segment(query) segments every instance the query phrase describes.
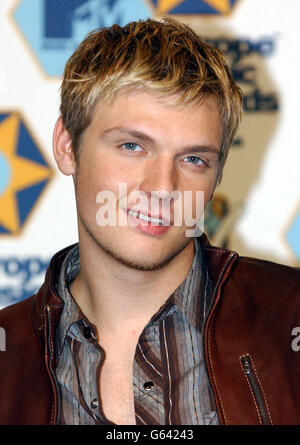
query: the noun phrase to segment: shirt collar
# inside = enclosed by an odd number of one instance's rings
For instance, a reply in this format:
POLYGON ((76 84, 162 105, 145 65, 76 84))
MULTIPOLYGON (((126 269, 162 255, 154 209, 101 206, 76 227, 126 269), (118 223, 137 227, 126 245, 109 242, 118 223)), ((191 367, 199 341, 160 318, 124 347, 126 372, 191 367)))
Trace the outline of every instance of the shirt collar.
POLYGON ((170 296, 167 300, 151 319, 149 323, 158 322, 176 311, 180 311, 191 325, 197 330, 201 330, 203 318, 201 312, 205 304, 204 298, 205 298, 207 288, 206 283, 208 279, 207 271, 204 262, 204 257, 200 238, 194 238, 194 259, 190 270, 184 280, 170 296))
POLYGON ((204 296, 203 291, 205 287, 205 282, 207 278, 204 262, 204 257, 200 240, 199 238, 194 238, 194 245, 195 251, 192 266, 188 274, 182 283, 175 291, 173 295, 174 297, 174 303, 185 316, 188 321, 194 328, 199 330, 201 328, 200 317, 201 300, 204 296))
POLYGON ((62 264, 57 285, 57 292, 64 302, 64 306, 58 328, 57 336, 58 348, 58 353, 60 356, 66 336, 71 326, 83 319, 83 315, 71 294, 69 287, 72 282, 80 271, 80 265, 79 244, 77 244, 66 256, 62 264))

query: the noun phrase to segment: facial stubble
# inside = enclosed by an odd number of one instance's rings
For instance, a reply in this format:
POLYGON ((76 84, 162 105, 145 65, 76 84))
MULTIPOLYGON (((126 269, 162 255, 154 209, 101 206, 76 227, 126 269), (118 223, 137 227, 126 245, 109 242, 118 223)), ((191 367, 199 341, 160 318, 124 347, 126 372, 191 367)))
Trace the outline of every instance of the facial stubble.
POLYGON ((178 247, 175 251, 170 253, 167 257, 158 262, 145 264, 140 261, 134 261, 122 256, 115 251, 99 241, 89 228, 81 216, 80 212, 78 212, 78 217, 80 221, 83 228, 86 232, 95 245, 109 256, 124 266, 135 270, 144 271, 151 271, 160 270, 167 266, 170 262, 186 248, 188 244, 192 241, 191 238, 187 238, 186 242, 182 245, 178 247))

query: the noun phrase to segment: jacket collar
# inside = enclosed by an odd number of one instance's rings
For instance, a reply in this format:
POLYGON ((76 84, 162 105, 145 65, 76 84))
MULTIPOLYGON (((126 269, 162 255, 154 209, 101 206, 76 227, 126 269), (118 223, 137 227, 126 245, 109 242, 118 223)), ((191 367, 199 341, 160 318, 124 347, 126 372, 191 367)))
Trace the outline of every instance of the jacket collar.
MULTIPOLYGON (((47 305, 51 310, 54 327, 56 327, 60 317, 64 304, 63 300, 59 296, 56 289, 56 284, 58 281, 62 264, 67 254, 77 243, 63 249, 54 255, 47 270, 44 283, 34 298, 33 313, 32 312, 33 323, 38 332, 43 336, 43 330, 45 323, 46 309, 47 305)), ((230 259, 235 259, 239 256, 236 252, 218 247, 212 246, 209 242, 207 236, 203 232, 201 239, 204 254, 209 276, 212 281, 213 294, 215 294, 216 289, 225 270, 227 274, 235 262, 230 259), (229 263, 230 261, 230 267, 227 267, 229 263)))
POLYGON ((213 291, 217 291, 216 287, 226 271, 226 275, 229 273, 235 262, 239 256, 237 252, 227 249, 211 245, 205 233, 203 233, 201 239, 202 244, 206 263, 208 270, 212 283, 213 291), (231 265, 228 267, 229 263, 231 265))

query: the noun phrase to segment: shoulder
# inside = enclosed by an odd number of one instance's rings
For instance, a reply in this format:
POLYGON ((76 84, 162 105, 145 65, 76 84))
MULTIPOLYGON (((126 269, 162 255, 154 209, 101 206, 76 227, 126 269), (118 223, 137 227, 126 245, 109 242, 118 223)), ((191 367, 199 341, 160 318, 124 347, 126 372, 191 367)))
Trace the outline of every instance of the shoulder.
POLYGON ((227 249, 211 245, 204 233, 202 236, 202 243, 205 253, 205 258, 209 275, 215 285, 221 282, 221 286, 231 294, 234 293, 241 296, 248 296, 261 298, 263 296, 270 298, 278 296, 293 296, 296 300, 300 301, 300 268, 286 265, 262 259, 252 257, 240 256, 237 252, 227 249))
POLYGON ((300 268, 286 265, 258 258, 242 256, 237 252, 224 248, 214 246, 210 244, 206 235, 202 234, 201 240, 205 255, 205 259, 208 269, 209 274, 216 283, 225 275, 227 280, 231 282, 235 280, 246 285, 256 285, 265 286, 275 284, 280 287, 292 286, 299 289, 300 287, 300 268))
POLYGON ((269 261, 255 258, 238 256, 235 261, 224 285, 224 291, 227 297, 238 304, 254 307, 265 307, 270 314, 271 307, 276 312, 283 310, 288 300, 289 309, 295 313, 299 313, 300 307, 300 269, 269 261))
POLYGON ((27 333, 32 331, 32 311, 34 300, 34 296, 33 296, 14 304, 6 307, 0 310, 0 327, 5 330, 6 334, 9 334, 10 338, 16 343, 24 341, 27 333))
POLYGON ((271 285, 273 280, 276 285, 285 286, 289 284, 297 286, 300 290, 300 268, 290 266, 274 262, 256 258, 248 257, 238 256, 235 262, 232 272, 232 276, 236 279, 248 282, 255 282, 266 285, 271 285))
POLYGON ((7 320, 7 321, 12 317, 16 315, 20 315, 28 313, 28 312, 32 306, 35 295, 34 295, 30 297, 11 305, 5 307, 0 310, 0 322, 3 321, 7 320))
POLYGON ((274 262, 262 259, 251 257, 242 256, 238 256, 237 264, 242 268, 247 268, 248 270, 259 271, 263 273, 274 273, 274 272, 282 274, 291 274, 295 276, 295 277, 300 276, 300 267, 294 267, 274 262))

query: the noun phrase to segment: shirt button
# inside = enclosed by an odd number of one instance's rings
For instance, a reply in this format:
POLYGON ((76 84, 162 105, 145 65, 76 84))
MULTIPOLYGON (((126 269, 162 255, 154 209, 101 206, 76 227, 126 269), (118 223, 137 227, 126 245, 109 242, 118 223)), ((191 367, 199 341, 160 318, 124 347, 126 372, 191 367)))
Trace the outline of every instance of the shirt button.
POLYGON ((89 337, 90 339, 92 335, 91 328, 87 326, 86 326, 84 329, 83 333, 85 338, 89 339, 89 337))
POLYGON ((154 383, 150 381, 146 382, 145 382, 143 386, 146 391, 149 391, 153 389, 154 387, 154 383))
POLYGON ((98 408, 99 404, 98 399, 93 399, 91 402, 91 408, 94 409, 98 408))

